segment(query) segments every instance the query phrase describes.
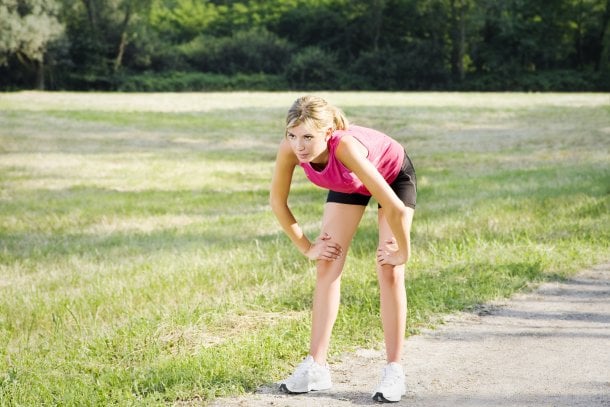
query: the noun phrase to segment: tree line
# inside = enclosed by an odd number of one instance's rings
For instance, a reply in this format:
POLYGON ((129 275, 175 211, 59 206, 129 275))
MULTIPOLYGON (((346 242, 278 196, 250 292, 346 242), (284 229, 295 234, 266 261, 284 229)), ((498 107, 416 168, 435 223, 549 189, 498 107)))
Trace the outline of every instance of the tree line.
POLYGON ((25 89, 157 91, 250 89, 255 90, 312 89, 363 90, 465 90, 610 91, 610 0, 194 0, 0 0, 0 88, 6 90, 25 89))

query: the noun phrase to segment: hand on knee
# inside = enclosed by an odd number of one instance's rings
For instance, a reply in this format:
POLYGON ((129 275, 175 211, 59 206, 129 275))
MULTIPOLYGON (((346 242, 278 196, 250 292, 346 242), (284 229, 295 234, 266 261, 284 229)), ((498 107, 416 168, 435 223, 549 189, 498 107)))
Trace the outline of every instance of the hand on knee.
POLYGON ((402 254, 394 238, 386 240, 383 245, 380 243, 377 249, 377 264, 380 266, 384 266, 388 265, 395 266, 399 266, 404 264, 408 261, 409 257, 409 250, 405 251, 407 252, 402 254))

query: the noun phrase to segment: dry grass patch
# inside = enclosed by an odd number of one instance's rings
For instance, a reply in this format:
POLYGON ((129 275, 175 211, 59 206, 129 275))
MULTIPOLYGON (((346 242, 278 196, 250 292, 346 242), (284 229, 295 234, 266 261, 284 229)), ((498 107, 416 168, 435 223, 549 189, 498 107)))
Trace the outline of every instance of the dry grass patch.
POLYGON ((164 230, 181 228, 201 223, 208 219, 204 216, 172 214, 166 215, 144 216, 136 217, 104 216, 96 223, 91 225, 82 231, 85 233, 102 236, 115 233, 126 233, 130 232, 147 233, 164 230))
POLYGON ((280 322, 285 322, 289 320, 298 320, 306 318, 309 314, 308 312, 272 312, 248 310, 234 314, 222 316, 220 320, 214 320, 213 324, 201 322, 195 324, 181 325, 175 325, 170 322, 161 323, 156 331, 155 336, 167 352, 173 355, 197 355, 202 349, 212 347, 240 337, 244 335, 249 335, 264 327, 268 328, 280 322))

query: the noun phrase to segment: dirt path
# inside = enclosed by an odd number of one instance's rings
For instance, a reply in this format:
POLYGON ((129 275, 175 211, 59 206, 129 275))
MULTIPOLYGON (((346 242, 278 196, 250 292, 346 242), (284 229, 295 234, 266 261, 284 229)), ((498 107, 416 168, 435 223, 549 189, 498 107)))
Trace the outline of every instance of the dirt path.
MULTIPOLYGON (((476 314, 464 313, 447 317, 444 325, 406 340, 404 362, 407 378, 407 394, 397 406, 502 406, 584 406, 589 407, 610 406, 610 262, 584 271, 568 281, 542 284, 536 291, 518 295, 504 302, 485 305, 476 314)), ((255 394, 233 399, 219 399, 213 406, 358 406, 375 405, 370 393, 377 381, 384 357, 383 351, 362 350, 342 358, 341 362, 331 365, 334 385, 331 391, 294 396, 280 394, 275 387, 263 387, 255 394)))

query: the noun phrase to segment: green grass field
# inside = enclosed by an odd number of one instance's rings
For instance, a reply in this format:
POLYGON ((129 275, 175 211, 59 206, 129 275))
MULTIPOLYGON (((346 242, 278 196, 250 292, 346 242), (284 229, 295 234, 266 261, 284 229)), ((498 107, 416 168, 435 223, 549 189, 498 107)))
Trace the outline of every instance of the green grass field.
MULTIPOLYGON (((292 93, 133 94, 57 93, 0 93, 0 405, 142 405, 203 403, 216 397, 244 392, 286 375, 307 350, 314 264, 306 260, 283 235, 268 206, 268 189, 277 144, 282 136, 285 111, 298 94, 292 93)), ((484 301, 507 296, 538 281, 561 278, 591 264, 610 260, 610 94, 589 94, 320 93, 344 109, 354 123, 377 128, 402 141, 414 161, 419 181, 418 207, 413 227, 413 257, 408 266, 409 333, 433 322, 438 314, 471 308, 484 301)), ((371 203, 353 244, 344 273, 342 305, 333 336, 331 360, 355 347, 378 347, 382 338, 374 262, 376 239, 376 203, 371 203)), ((297 217, 311 239, 318 233, 325 192, 309 184, 298 170, 290 202, 297 217)))

